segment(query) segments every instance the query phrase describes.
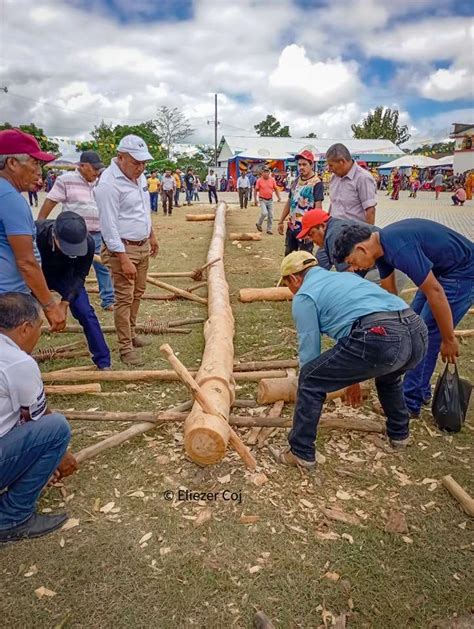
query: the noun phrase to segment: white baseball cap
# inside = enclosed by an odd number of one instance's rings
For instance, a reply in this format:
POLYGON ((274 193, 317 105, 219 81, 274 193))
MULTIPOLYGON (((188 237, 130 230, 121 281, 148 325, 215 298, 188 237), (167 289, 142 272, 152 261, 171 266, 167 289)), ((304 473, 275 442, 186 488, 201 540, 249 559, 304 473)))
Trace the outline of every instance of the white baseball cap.
POLYGON ((145 161, 152 160, 153 156, 149 153, 147 145, 143 139, 136 135, 131 134, 123 137, 120 142, 117 148, 117 152, 128 153, 135 159, 139 161, 145 161))

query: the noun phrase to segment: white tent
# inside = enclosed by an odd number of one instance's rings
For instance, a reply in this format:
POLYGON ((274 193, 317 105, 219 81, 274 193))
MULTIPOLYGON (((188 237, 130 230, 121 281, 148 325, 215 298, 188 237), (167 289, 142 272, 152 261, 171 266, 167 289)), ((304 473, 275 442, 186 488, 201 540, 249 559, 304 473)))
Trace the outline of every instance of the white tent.
POLYGON ((437 160, 437 165, 440 166, 452 166, 454 162, 454 155, 448 155, 444 157, 437 160))
POLYGON ((382 165, 378 167, 380 170, 398 168, 410 168, 416 166, 419 168, 435 167, 440 165, 438 161, 430 157, 421 155, 413 155, 407 154, 388 163, 382 165))

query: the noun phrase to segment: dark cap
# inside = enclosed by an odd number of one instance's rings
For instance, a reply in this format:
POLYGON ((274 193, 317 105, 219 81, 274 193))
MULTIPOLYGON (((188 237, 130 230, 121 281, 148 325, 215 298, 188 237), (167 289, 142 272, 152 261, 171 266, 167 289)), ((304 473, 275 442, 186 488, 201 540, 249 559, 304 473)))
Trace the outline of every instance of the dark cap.
POLYGON ((64 211, 59 214, 55 221, 54 228, 54 234, 59 242, 60 249, 65 255, 78 257, 86 255, 88 251, 88 233, 85 221, 82 216, 74 212, 68 211, 64 211))
POLYGON ((82 153, 80 157, 80 164, 86 163, 91 164, 96 170, 100 170, 104 168, 104 166, 98 153, 92 150, 87 150, 82 153))

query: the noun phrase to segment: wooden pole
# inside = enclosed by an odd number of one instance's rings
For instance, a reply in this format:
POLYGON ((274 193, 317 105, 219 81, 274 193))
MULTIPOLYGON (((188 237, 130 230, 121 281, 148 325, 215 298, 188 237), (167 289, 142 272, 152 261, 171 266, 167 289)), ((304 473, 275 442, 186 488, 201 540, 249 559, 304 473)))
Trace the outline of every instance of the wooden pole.
MULTIPOLYGON (((138 423, 150 423, 155 425, 167 422, 184 422, 188 416, 187 412, 173 410, 158 412, 147 411, 135 412, 74 411, 63 410, 54 410, 61 414, 71 421, 125 422, 138 423)), ((382 421, 336 416, 329 414, 323 414, 318 425, 318 429, 331 430, 337 429, 351 431, 383 433, 385 428, 382 421)), ((265 416, 244 416, 233 414, 229 416, 229 425, 245 428, 261 427, 278 428, 292 427, 292 420, 287 418, 273 418, 265 416)))
POLYGON ((466 338, 469 337, 473 337, 474 335, 474 329, 459 329, 454 331, 456 337, 466 338))
POLYGON ((246 303, 258 301, 292 301, 293 295, 287 287, 272 287, 270 288, 244 288, 239 291, 239 301, 246 303))
POLYGON ((147 282, 154 285, 169 291, 174 294, 178 295, 189 300, 197 302, 203 304, 207 304, 207 299, 204 298, 172 285, 157 279, 147 276, 147 282))
MULTIPOLYGON (((161 322, 157 320, 150 319, 149 321, 136 324, 136 331, 141 333, 160 334, 166 333, 168 330, 187 325, 197 324, 205 322, 207 320, 201 316, 197 318, 182 319, 165 322, 161 322)), ((65 329, 60 333, 83 333, 83 328, 79 325, 67 325, 65 329)), ((116 333, 116 329, 114 325, 100 327, 103 333, 116 333)), ((42 327, 42 333, 51 333, 49 327, 42 327)))
POLYGON ((463 510, 466 514, 472 518, 474 518, 474 499, 465 491, 463 487, 456 482, 451 475, 447 475, 442 477, 442 484, 457 501, 461 506, 463 510))
POLYGON ((214 221, 216 216, 213 214, 186 214, 185 217, 186 221, 214 221))
MULTIPOLYGON (((297 393, 298 379, 295 375, 284 378, 272 379, 264 379, 260 380, 257 391, 257 402, 260 404, 268 404, 273 403, 279 400, 283 400, 286 402, 295 402, 297 393)), ((326 397, 326 401, 336 399, 344 396, 346 389, 342 389, 328 393, 326 397)), ((362 396, 367 398, 369 390, 368 385, 361 382, 362 396)))
MULTIPOLYGON (((161 352, 165 357, 179 376, 181 381, 188 387, 195 400, 200 406, 203 412, 211 416, 217 417, 221 418, 223 422, 227 424, 228 414, 223 416, 205 392, 196 382, 185 367, 174 354, 172 349, 169 345, 165 344, 160 347, 161 352)), ((229 441, 249 469, 254 470, 256 467, 256 462, 250 451, 243 442, 238 434, 229 427, 229 441)))
POLYGON ((148 273, 148 276, 153 278, 168 277, 188 277, 193 279, 196 281, 202 281, 204 273, 209 267, 218 262, 221 258, 216 258, 207 262, 203 265, 191 271, 181 272, 152 272, 148 273))
MULTIPOLYGON (((110 371, 92 370, 90 371, 55 371, 42 373, 43 382, 51 382, 55 381, 68 382, 131 382, 178 381, 179 377, 174 370, 162 370, 110 371)), ((270 370, 268 371, 244 372, 229 373, 229 377, 233 377, 236 381, 247 382, 257 382, 263 379, 282 379, 286 378, 286 372, 282 370, 270 370)), ((196 371, 189 371, 192 376, 196 376, 196 371)))
POLYGON ((101 393, 101 387, 100 383, 87 383, 89 384, 67 385, 45 385, 45 392, 47 395, 51 394, 72 395, 94 393, 101 393))
POLYGON ((232 241, 262 241, 262 234, 258 232, 256 233, 247 233, 231 232, 229 235, 229 239, 232 241))
POLYGON ((247 371, 253 371, 279 369, 297 368, 300 362, 296 359, 284 359, 280 360, 266 360, 258 361, 234 362, 233 368, 234 372, 247 371))

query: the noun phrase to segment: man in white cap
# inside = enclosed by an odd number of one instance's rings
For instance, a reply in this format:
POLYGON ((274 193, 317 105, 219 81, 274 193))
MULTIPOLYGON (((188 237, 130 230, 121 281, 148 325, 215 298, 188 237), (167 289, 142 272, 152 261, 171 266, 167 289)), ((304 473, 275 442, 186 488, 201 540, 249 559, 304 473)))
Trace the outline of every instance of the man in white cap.
POLYGON ((135 349, 149 344, 146 339, 135 335, 135 326, 141 298, 145 290, 150 255, 154 258, 158 252, 158 244, 151 225, 149 196, 146 179, 144 173, 146 162, 153 159, 143 139, 133 134, 123 137, 117 148, 117 156, 103 173, 95 190, 95 197, 99 212, 100 225, 104 244, 102 251, 102 260, 111 270, 115 292, 115 303, 114 316, 122 362, 131 365, 143 365, 143 360, 135 349))

